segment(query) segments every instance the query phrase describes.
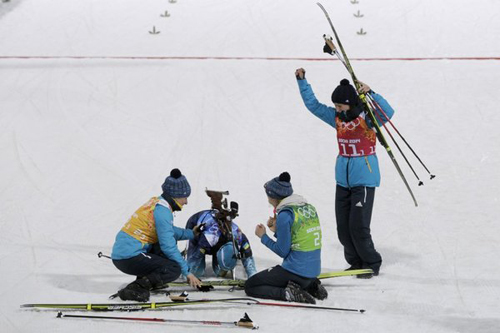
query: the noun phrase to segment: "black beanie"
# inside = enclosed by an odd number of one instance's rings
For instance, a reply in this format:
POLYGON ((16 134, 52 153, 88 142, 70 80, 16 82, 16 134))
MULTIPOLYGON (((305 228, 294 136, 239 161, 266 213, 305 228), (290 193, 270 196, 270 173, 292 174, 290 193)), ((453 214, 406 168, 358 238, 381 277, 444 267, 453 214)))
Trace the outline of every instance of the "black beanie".
POLYGON ((336 87, 332 94, 331 98, 333 103, 336 103, 350 105, 355 105, 359 104, 358 101, 358 96, 356 91, 354 87, 350 83, 347 79, 340 80, 340 85, 336 87))

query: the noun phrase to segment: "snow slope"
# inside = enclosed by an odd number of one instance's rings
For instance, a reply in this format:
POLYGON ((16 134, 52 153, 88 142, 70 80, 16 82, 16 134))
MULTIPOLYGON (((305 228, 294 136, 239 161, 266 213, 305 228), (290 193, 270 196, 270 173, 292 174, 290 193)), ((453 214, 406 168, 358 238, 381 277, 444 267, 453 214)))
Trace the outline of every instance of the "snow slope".
MULTIPOLYGON (((303 66, 320 102, 329 103, 331 91, 347 75, 341 64, 322 54, 322 34, 331 31, 315 1, 234 1, 100 0, 13 0, 0 4, 0 147, 2 154, 0 180, 0 322, 3 332, 131 332, 170 329, 156 325, 55 319, 54 313, 20 311, 19 304, 39 302, 106 302, 109 295, 131 280, 105 259, 97 259, 96 252, 110 253, 116 233, 134 210, 152 196, 159 194, 162 182, 172 167, 179 167, 188 178, 194 191, 187 207, 175 217, 179 227, 194 213, 210 206, 204 188, 228 189, 241 208, 238 222, 250 238, 259 270, 281 262, 253 236, 254 225, 265 222, 271 211, 261 185, 284 170, 291 172, 294 189, 317 207, 323 226, 323 271, 346 268, 335 230, 334 205, 334 166, 336 153, 335 131, 311 115, 303 106, 294 77, 295 69, 303 66), (167 59, 126 59, 147 56, 167 59), (159 34, 149 34, 154 25, 159 34)), ((237 320, 246 310, 265 332, 499 332, 500 320, 496 307, 500 298, 500 269, 498 264, 500 228, 498 224, 500 143, 498 112, 499 60, 352 61, 357 75, 385 97, 397 111, 393 121, 437 178, 431 181, 415 159, 411 159, 426 186, 420 187, 400 156, 399 160, 420 204, 415 208, 389 158, 379 146, 383 186, 377 190, 372 229, 375 245, 385 260, 378 279, 337 278, 325 282, 330 295, 321 305, 367 309, 365 314, 251 307, 219 306, 202 310, 181 310, 136 314, 148 317, 237 320)), ((500 4, 497 0, 461 1, 380 0, 355 4, 346 0, 322 2, 335 22, 348 54, 354 58, 500 57, 500 4), (359 9, 364 18, 353 17, 359 9), (365 36, 355 34, 363 27, 365 36)), ((217 291, 212 297, 226 297, 227 293, 217 291)), ((197 328, 172 327, 192 332, 197 328)), ((192 298, 207 297, 193 292, 192 298)))

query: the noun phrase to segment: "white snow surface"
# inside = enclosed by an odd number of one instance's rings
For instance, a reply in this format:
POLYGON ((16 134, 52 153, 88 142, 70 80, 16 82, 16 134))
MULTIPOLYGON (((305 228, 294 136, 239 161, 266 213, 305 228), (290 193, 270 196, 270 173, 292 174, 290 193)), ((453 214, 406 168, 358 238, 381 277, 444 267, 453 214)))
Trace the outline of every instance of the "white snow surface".
MULTIPOLYGON (((193 213, 211 206, 204 188, 230 190, 229 199, 240 203, 240 217, 236 220, 250 239, 259 271, 282 262, 254 236, 254 225, 265 222, 272 211, 261 186, 284 170, 291 172, 294 189, 318 208, 323 230, 322 271, 341 270, 347 267, 336 233, 334 210, 334 166, 337 150, 334 130, 310 114, 302 103, 294 75, 295 68, 304 67, 319 100, 329 105, 332 90, 347 73, 339 61, 315 61, 300 58, 330 59, 322 51, 322 34, 332 32, 315 1, 178 0, 174 4, 167 0, 14 0, 0 3, 0 221, 0 324, 2 332, 83 332, 230 331, 223 328, 206 328, 172 325, 55 318, 55 312, 22 311, 19 306, 25 303, 104 303, 108 296, 133 279, 117 270, 108 259, 97 259, 97 251, 109 254, 117 232, 136 208, 160 192, 160 186, 171 169, 178 166, 187 177, 193 189, 188 205, 174 219, 181 227, 193 213), (20 56, 87 57, 186 57, 182 59, 21 59, 20 56), (149 34, 154 25, 159 34, 149 34), (160 17, 168 10, 170 17, 160 17)), ((422 61, 352 61, 358 77, 384 96, 396 110, 393 122, 436 177, 433 181, 409 151, 405 151, 425 185, 420 187, 401 156, 396 156, 420 204, 416 208, 383 147, 378 147, 383 185, 377 190, 372 222, 372 235, 383 260, 380 276, 367 281, 349 277, 324 280, 330 298, 317 304, 367 310, 364 314, 288 308, 224 305, 118 315, 181 319, 234 321, 247 312, 263 332, 499 332, 500 267, 499 176, 500 155, 499 114, 500 61, 496 60, 430 60, 422 61)), ((323 1, 351 58, 500 57, 500 0, 454 1, 408 0, 323 1), (362 27, 367 35, 356 35, 362 27)), ((209 294, 191 293, 190 298, 244 296, 244 292, 218 290, 209 294)), ((153 296, 152 301, 167 301, 164 296, 153 296)))

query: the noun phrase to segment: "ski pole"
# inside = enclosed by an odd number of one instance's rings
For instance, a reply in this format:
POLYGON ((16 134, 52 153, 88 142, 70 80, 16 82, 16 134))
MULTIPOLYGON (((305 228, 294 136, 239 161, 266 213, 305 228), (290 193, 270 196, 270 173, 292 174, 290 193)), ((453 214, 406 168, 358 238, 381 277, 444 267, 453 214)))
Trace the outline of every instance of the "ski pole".
MULTIPOLYGON (((302 308, 329 310, 343 311, 364 313, 366 311, 363 309, 357 309, 341 308, 322 306, 310 305, 306 305, 294 303, 265 302, 252 298, 234 298, 232 299, 222 299, 219 301, 226 302, 233 302, 243 301, 247 305, 277 306, 283 307, 302 308)), ((184 292, 178 296, 174 296, 170 295, 170 299, 174 302, 181 304, 185 304, 191 302, 203 302, 203 300, 192 300, 188 298, 188 292, 184 292)))
POLYGON ((376 108, 382 112, 382 113, 386 118, 390 124, 394 129, 407 146, 418 160, 429 174, 431 180, 436 177, 429 170, 416 153, 405 139, 392 122, 387 116, 384 111, 376 101, 369 95, 368 95, 370 99, 374 102, 376 108))
POLYGON ((211 326, 232 327, 238 327, 254 329, 258 329, 260 327, 254 323, 249 317, 247 313, 238 321, 231 322, 227 322, 207 320, 200 321, 194 320, 178 320, 174 319, 154 318, 129 317, 113 316, 105 316, 83 315, 72 315, 64 314, 58 311, 57 318, 71 318, 92 319, 115 320, 133 321, 146 322, 157 322, 177 324, 205 325, 211 326))
MULTIPOLYGON (((382 119, 381 115, 376 111, 381 110, 381 108, 376 108, 373 103, 375 101, 371 99, 369 94, 366 95, 370 98, 368 98, 368 102, 373 109, 375 109, 374 113, 380 123, 381 123, 400 153, 406 162, 417 179, 418 181, 418 186, 424 185, 424 184, 420 179, 416 172, 397 142, 385 124, 385 123, 382 119)), ((388 121, 389 119, 387 116, 384 111, 384 116, 388 121)))
POLYGON ((257 301, 255 302, 249 302, 246 304, 251 305, 276 306, 286 307, 315 309, 328 310, 343 311, 352 312, 356 312, 363 313, 367 310, 361 309, 340 308, 334 307, 321 306, 311 305, 304 305, 293 303, 292 304, 288 303, 263 302, 255 300, 257 301))

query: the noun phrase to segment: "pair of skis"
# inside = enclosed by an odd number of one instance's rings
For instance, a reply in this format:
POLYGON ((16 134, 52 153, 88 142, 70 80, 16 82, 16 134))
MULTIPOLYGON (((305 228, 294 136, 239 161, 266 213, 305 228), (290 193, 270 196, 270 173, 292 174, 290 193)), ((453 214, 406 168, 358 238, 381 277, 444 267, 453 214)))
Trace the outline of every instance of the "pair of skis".
POLYGON ((340 311, 364 313, 365 309, 356 309, 311 305, 307 305, 298 303, 282 302, 272 302, 262 301, 248 297, 242 297, 214 299, 205 299, 191 300, 186 297, 181 300, 177 297, 171 297, 176 301, 162 302, 146 302, 124 303, 109 303, 53 304, 24 304, 20 307, 24 309, 36 309, 55 310, 60 311, 64 310, 81 311, 99 311, 103 312, 116 311, 160 310, 177 308, 179 307, 183 308, 187 306, 204 305, 223 303, 228 303, 233 305, 266 306, 294 308, 300 308, 320 310, 340 311))

